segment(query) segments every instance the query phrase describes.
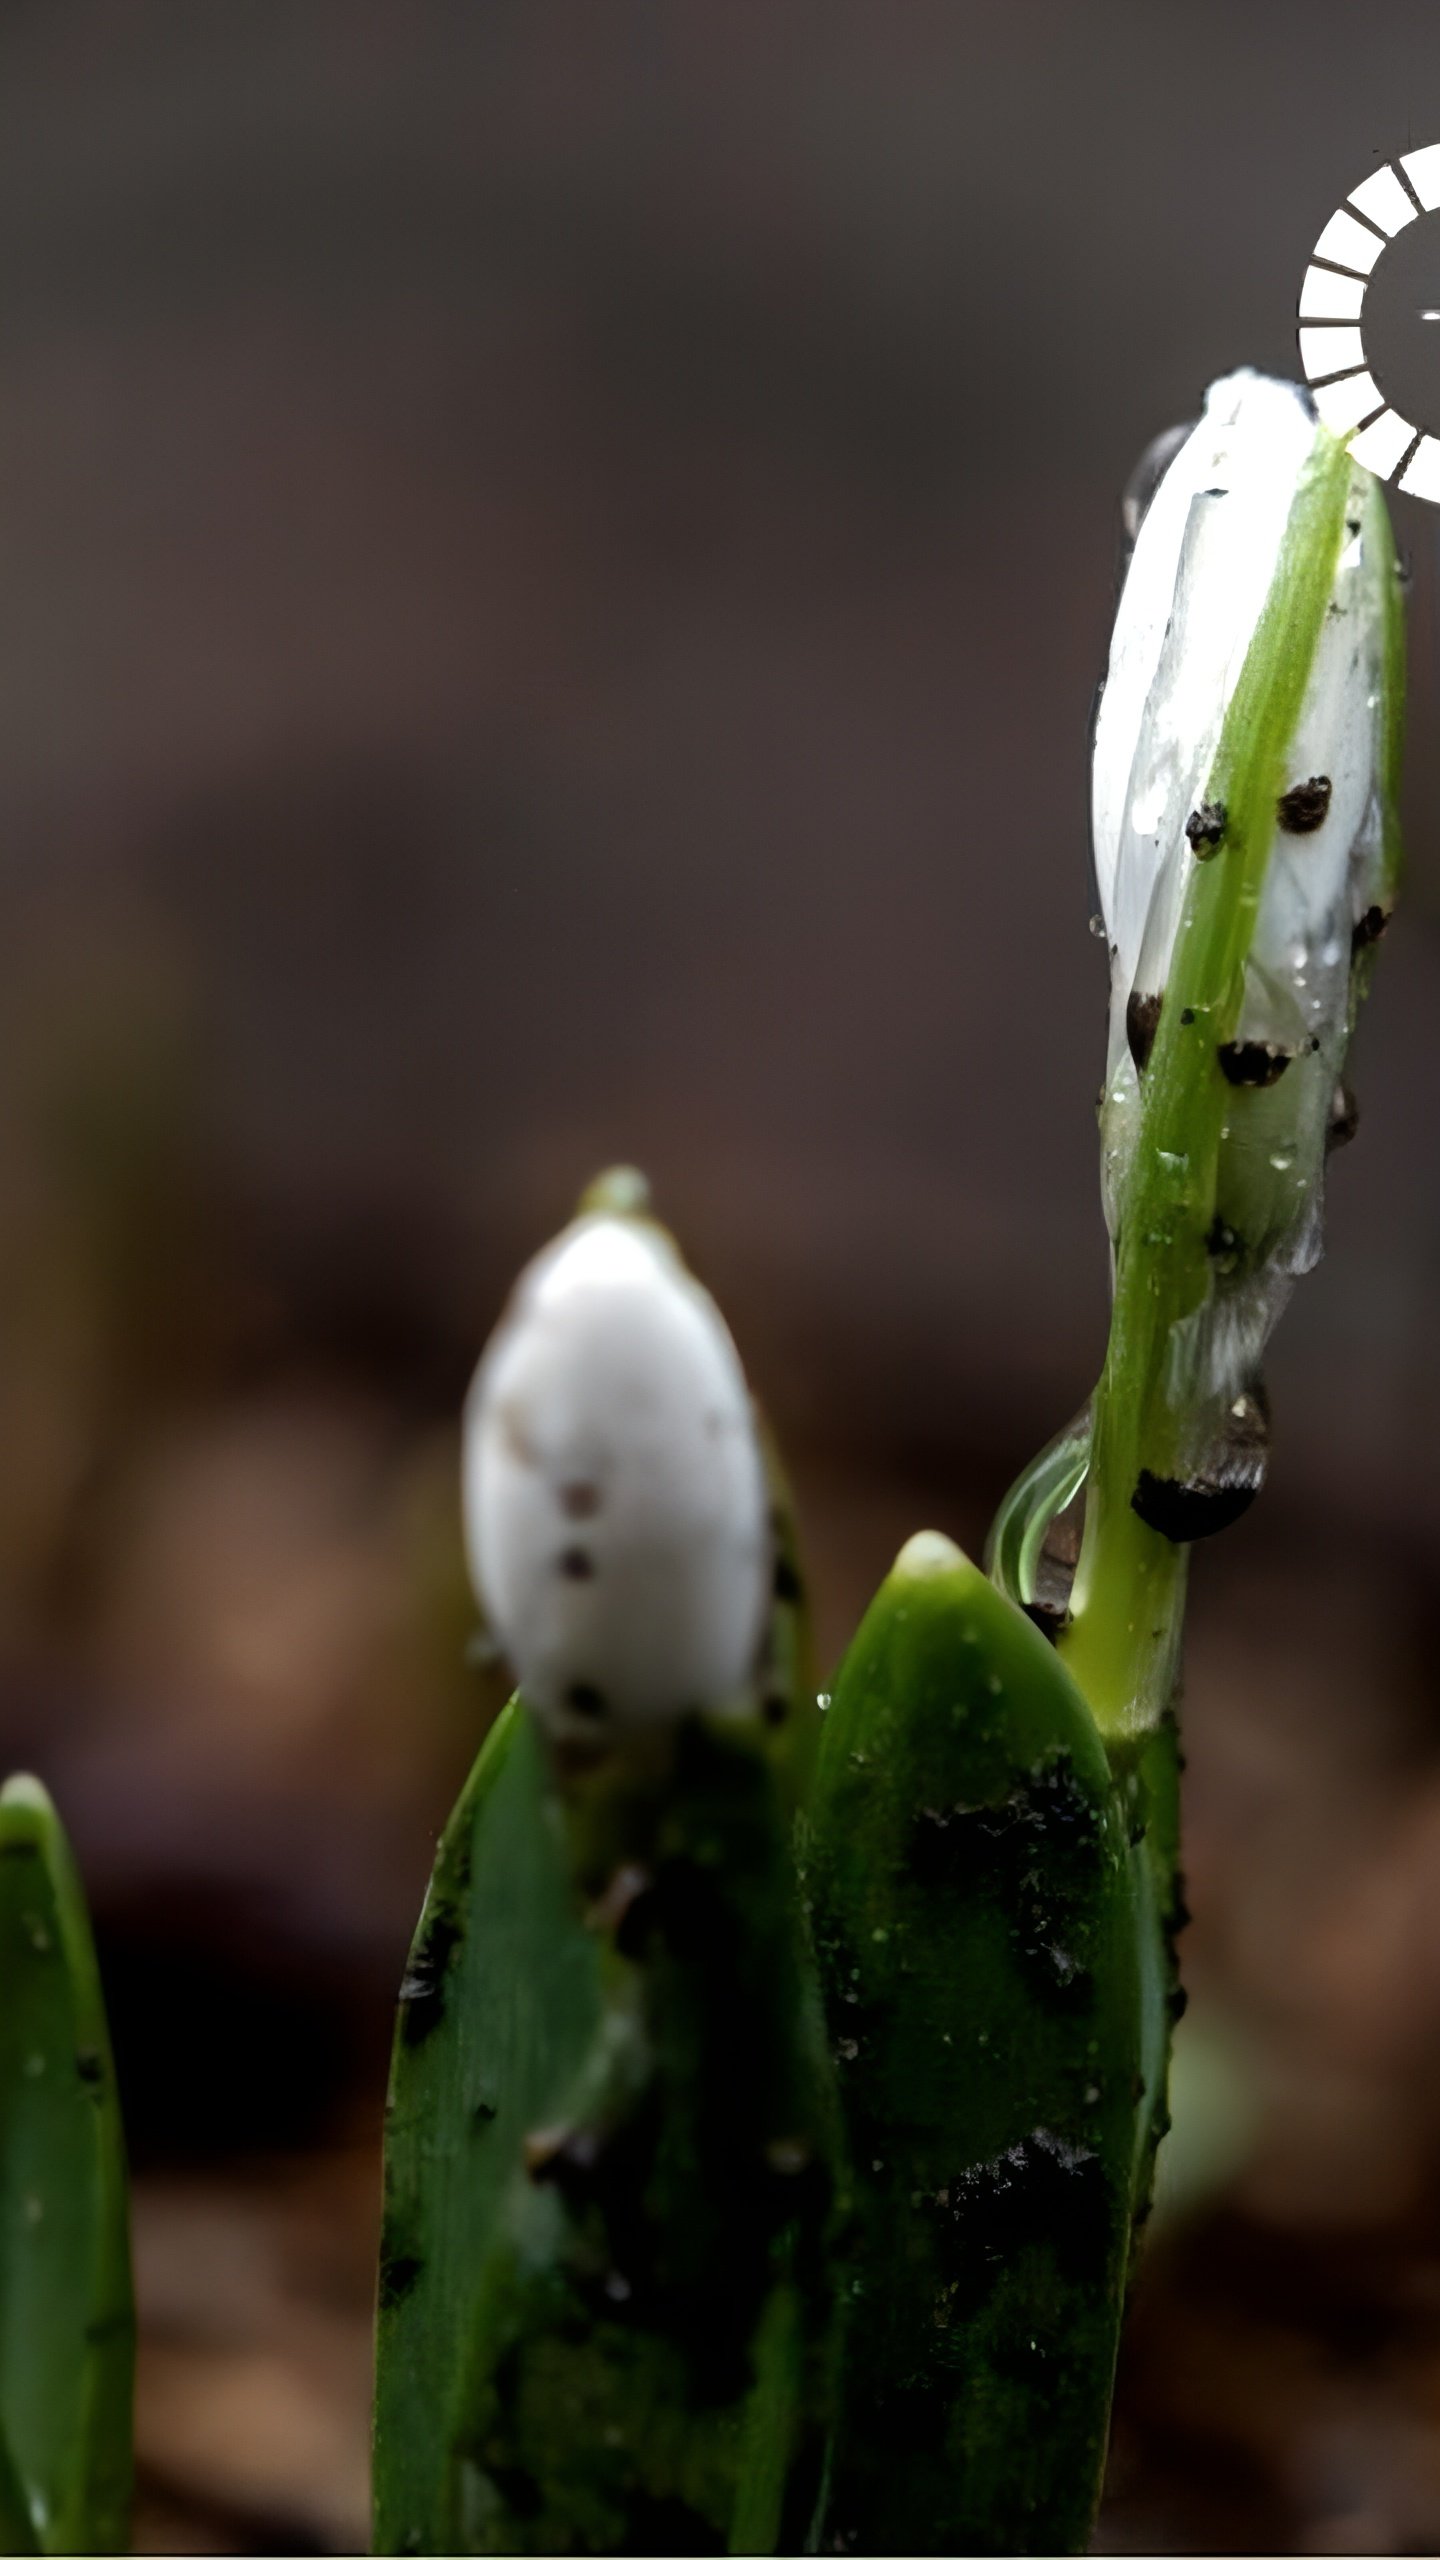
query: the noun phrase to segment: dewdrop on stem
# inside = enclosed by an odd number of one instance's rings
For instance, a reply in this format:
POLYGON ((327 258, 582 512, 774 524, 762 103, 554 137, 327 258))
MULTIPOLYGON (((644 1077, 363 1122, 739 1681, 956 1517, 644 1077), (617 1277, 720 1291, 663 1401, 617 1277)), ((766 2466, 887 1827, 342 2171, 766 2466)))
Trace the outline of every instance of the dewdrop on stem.
POLYGON ((556 1738, 611 1738, 691 1712, 749 1710, 767 1610, 772 1557, 767 1489, 749 1393, 733 1342, 713 1299, 687 1270, 670 1236, 645 1214, 647 1194, 637 1175, 607 1176, 585 1196, 579 1216, 527 1266, 478 1367, 464 1413, 463 1488, 467 1552, 478 1597, 527 1702, 556 1738))

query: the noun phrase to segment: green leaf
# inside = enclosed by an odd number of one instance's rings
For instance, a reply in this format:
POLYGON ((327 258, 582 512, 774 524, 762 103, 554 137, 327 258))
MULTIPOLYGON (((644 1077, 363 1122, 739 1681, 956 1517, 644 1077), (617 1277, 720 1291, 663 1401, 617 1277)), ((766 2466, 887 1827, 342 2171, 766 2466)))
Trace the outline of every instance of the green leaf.
POLYGON ((557 1809, 550 1803, 541 1745, 530 1718, 512 1701, 492 1728, 445 1830, 402 1987, 387 2111, 384 2220, 379 2290, 374 2447, 374 2548, 383 2554, 454 2549, 461 2371, 482 2277, 495 2245, 498 2218, 529 2132, 559 2106, 590 2043, 598 2015, 598 1949, 580 1917, 557 1809))
POLYGON ((1140 1990, 1133 1873, 1118 1799, 1093 1719, 1045 1637, 946 1540, 925 1532, 905 1548, 846 1656, 826 1716, 808 1832, 807 1882, 850 2159, 848 2293, 841 2400, 824 2545, 859 2552, 1028 2552, 1084 2549, 1098 2496, 1123 2300, 1137 2144, 1140 1990))
MULTIPOLYGON (((29 2518, 30 2540, 9 2539, 13 2519, 5 2517, 6 2549, 72 2553, 128 2550, 132 2483, 133 2303, 123 2139, 104 2008, 83 1892, 59 1818, 39 1781, 22 1774, 0 1789, 0 2354, 0 2424, 29 2518)), ((0 2514, 9 2502, 0 2476, 0 2514)))
POLYGON ((469 2465, 453 2548, 493 2553, 797 2548, 812 2519, 828 2420, 830 2297, 822 2244, 830 2206, 829 2120, 783 1791, 759 1720, 687 1717, 639 1760, 627 1753, 567 1788, 567 1814, 603 1950, 604 2007, 591 2051, 559 2119, 537 2131, 479 2306, 467 2390, 469 2465))

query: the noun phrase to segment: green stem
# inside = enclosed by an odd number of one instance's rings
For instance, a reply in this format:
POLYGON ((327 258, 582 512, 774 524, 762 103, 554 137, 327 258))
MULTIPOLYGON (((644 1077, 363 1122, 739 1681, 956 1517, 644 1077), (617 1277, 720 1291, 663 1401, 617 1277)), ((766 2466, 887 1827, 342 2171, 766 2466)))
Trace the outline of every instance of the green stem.
POLYGON ((1236 1034, 1288 746, 1300 713, 1338 559, 1351 471, 1345 448, 1320 428, 1291 508, 1274 578, 1229 705, 1205 798, 1227 809, 1224 845, 1216 859, 1193 866, 1152 1054, 1143 1078, 1141 1120, 1117 1246, 1115 1298, 1106 1363, 1096 1395, 1084 1542, 1062 1648, 1106 1738, 1152 1729, 1170 1698, 1184 1596, 1186 1551, 1140 1520, 1131 1503, 1143 1468, 1164 1479, 1175 1471, 1186 1414, 1184 1381, 1176 1375, 1180 1325, 1203 1309, 1214 1283, 1207 1249, 1228 1110, 1235 1098, 1219 1067, 1217 1051, 1236 1034))

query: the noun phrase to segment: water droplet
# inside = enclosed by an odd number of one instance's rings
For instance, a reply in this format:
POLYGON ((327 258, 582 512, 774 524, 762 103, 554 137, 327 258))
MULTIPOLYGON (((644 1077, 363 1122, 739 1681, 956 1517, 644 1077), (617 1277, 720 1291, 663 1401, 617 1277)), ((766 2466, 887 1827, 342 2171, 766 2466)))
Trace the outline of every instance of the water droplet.
POLYGON ((1276 1171, 1283 1172, 1290 1170, 1294 1166, 1296 1153, 1293 1144, 1288 1144, 1274 1150, 1269 1157, 1270 1166, 1276 1171))
POLYGON ((1133 1509, 1146 1524, 1177 1544, 1187 1544, 1227 1527, 1247 1509, 1263 1485, 1268 1454, 1269 1416, 1263 1388, 1258 1380, 1231 1398, 1210 1425, 1210 1435, 1187 1453, 1176 1473, 1162 1478, 1143 1468, 1131 1499, 1133 1509))
POLYGON ((831 1692, 820 1691, 817 1697, 817 1704, 819 1712, 823 1714, 829 1710, 831 1703, 831 1692))
POLYGON ((1126 485, 1122 500, 1122 525, 1127 545, 1133 546, 1142 523, 1166 470, 1193 429, 1192 422, 1174 427, 1156 436, 1143 451, 1126 485))

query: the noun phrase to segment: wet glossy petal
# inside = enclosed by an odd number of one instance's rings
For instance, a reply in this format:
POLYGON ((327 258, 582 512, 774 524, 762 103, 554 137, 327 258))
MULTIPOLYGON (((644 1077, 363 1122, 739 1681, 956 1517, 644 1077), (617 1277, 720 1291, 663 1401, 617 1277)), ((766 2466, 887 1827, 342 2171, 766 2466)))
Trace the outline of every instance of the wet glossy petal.
POLYGON ((1202 418, 1165 469, 1138 527, 1114 627, 1106 682, 1097 719, 1092 770, 1092 830, 1097 887, 1112 955, 1112 1074, 1125 1047, 1129 999, 1161 992, 1191 863, 1196 857, 1189 826, 1207 852, 1205 787, 1230 697, 1272 580, 1295 486, 1317 431, 1304 396, 1296 387, 1243 371, 1211 386, 1202 418))

